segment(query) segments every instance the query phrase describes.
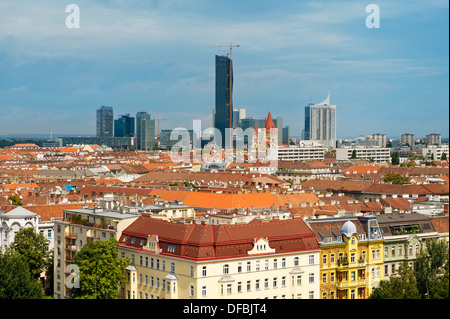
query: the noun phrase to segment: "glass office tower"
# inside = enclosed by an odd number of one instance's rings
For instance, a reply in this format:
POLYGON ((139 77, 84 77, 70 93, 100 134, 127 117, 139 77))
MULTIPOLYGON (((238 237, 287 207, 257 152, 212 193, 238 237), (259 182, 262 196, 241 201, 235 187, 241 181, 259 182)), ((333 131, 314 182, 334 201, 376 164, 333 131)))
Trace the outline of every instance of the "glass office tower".
POLYGON ((225 128, 231 128, 233 111, 232 100, 233 77, 232 74, 232 62, 230 58, 226 56, 215 56, 215 98, 214 127, 218 129, 222 136, 222 143, 221 147, 225 148, 225 128))
POLYGON ((152 120, 150 116, 147 112, 137 112, 136 119, 136 143, 137 149, 142 150, 152 150, 156 146, 155 133, 155 119, 152 120))
POLYGON ((114 120, 114 136, 117 137, 133 137, 135 133, 135 118, 130 116, 130 114, 125 114, 118 118, 118 119, 114 120))
POLYGON ((97 109, 97 113, 96 132, 97 137, 113 137, 113 108, 108 106, 103 106, 99 109, 97 109))

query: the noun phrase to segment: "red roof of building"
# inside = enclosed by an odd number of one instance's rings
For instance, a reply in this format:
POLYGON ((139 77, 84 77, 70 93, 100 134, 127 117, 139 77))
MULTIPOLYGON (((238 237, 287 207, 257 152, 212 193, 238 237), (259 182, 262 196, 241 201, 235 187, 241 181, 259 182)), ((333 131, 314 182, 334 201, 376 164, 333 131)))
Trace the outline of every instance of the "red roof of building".
POLYGON ((275 126, 274 126, 271 114, 271 112, 269 111, 265 126, 266 131, 268 131, 273 128, 275 128, 275 126))
POLYGON ((207 260, 248 256, 248 251, 252 250, 256 239, 263 237, 268 239, 270 248, 275 249, 275 253, 284 253, 289 252, 319 250, 319 246, 314 234, 301 218, 255 223, 227 225, 216 225, 173 223, 147 216, 141 216, 127 228, 123 232, 119 241, 121 245, 135 249, 144 250, 140 244, 141 240, 136 240, 134 246, 131 242, 132 238, 144 239, 144 247, 149 236, 158 236, 159 241, 160 255, 171 255, 190 260, 207 260), (175 246, 173 252, 169 252, 168 248, 169 244, 175 246))

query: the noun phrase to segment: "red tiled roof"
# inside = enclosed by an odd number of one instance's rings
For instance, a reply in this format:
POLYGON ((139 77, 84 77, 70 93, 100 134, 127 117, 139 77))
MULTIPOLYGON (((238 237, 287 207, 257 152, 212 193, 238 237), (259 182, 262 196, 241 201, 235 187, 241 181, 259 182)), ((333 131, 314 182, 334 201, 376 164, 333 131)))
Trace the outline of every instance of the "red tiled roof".
MULTIPOLYGON (((175 255, 181 258, 197 260, 205 260, 246 256, 253 247, 254 240, 263 237, 268 238, 270 247, 275 249, 275 253, 298 251, 319 250, 318 242, 309 228, 301 218, 266 222, 229 225, 201 225, 195 224, 173 223, 146 216, 141 216, 127 228, 123 232, 120 241, 120 245, 131 247, 131 237, 138 237, 146 240, 149 235, 158 235, 161 250, 160 254, 175 255), (176 245, 175 253, 170 253, 166 250, 169 244, 176 245), (127 240, 123 241, 127 235, 127 240)), ((134 249, 143 249, 135 244, 134 249)))

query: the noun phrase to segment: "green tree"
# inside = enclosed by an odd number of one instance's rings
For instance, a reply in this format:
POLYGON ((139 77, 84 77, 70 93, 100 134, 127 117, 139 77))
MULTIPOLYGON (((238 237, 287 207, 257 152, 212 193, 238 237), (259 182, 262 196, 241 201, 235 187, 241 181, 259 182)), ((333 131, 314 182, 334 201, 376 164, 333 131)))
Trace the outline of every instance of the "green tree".
POLYGON ((14 250, 24 257, 25 261, 28 263, 29 267, 31 273, 34 278, 39 278, 40 273, 51 264, 51 251, 49 251, 47 241, 43 235, 36 233, 34 229, 30 227, 31 228, 25 228, 21 230, 17 233, 15 237, 13 246, 14 250))
POLYGON ((107 241, 88 242, 76 255, 73 263, 79 267, 79 279, 80 287, 71 289, 71 296, 78 299, 116 299, 118 295, 118 290, 121 285, 126 282, 125 268, 129 263, 129 258, 119 258, 117 247, 118 243, 116 239, 112 238, 107 241))
POLYGON ((399 155, 397 151, 394 151, 392 155, 392 159, 391 163, 394 165, 398 165, 400 161, 399 160, 399 155))
POLYGON ((374 289, 372 293, 369 298, 372 299, 420 299, 421 297, 416 285, 416 279, 412 270, 411 271, 406 261, 399 268, 397 276, 393 276, 388 280, 382 280, 380 283, 380 287, 374 289))
POLYGON ((443 152, 440 158, 441 161, 446 161, 447 160, 447 156, 445 152, 443 152))
POLYGON ((389 173, 384 176, 383 181, 389 183, 389 182, 393 184, 405 184, 409 182, 409 179, 401 174, 393 173, 389 173))
POLYGON ((11 249, 8 249, 4 252, 0 251, 0 299, 37 299, 42 297, 42 286, 40 282, 33 279, 30 273, 28 264, 24 257, 17 252, 11 249))
POLYGON ((422 298, 431 298, 430 292, 438 286, 440 281, 446 272, 448 272, 448 260, 449 258, 447 244, 443 241, 439 241, 436 239, 430 239, 426 241, 426 249, 421 252, 417 257, 414 266, 414 270, 418 289, 422 296, 422 298))
POLYGON ((357 157, 356 150, 354 150, 353 149, 352 154, 350 158, 352 159, 356 159, 357 157))
POLYGON ((9 197, 8 195, 8 200, 11 201, 12 205, 17 206, 22 206, 22 202, 20 197, 17 195, 10 195, 9 197))

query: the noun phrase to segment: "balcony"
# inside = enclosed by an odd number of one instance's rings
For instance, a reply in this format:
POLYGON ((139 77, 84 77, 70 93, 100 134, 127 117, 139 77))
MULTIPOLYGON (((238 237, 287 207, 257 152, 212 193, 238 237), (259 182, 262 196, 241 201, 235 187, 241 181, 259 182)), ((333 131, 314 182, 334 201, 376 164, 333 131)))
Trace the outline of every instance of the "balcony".
POLYGON ((360 278, 353 281, 351 280, 346 280, 338 281, 336 282, 336 286, 338 289, 341 288, 350 288, 361 287, 365 287, 366 285, 366 279, 364 278, 360 278))
POLYGON ((72 251, 76 251, 77 250, 77 246, 75 245, 67 244, 65 248, 68 250, 72 251))
POLYGON ((77 238, 77 234, 75 233, 66 232, 65 235, 66 238, 70 238, 75 239, 77 238))

